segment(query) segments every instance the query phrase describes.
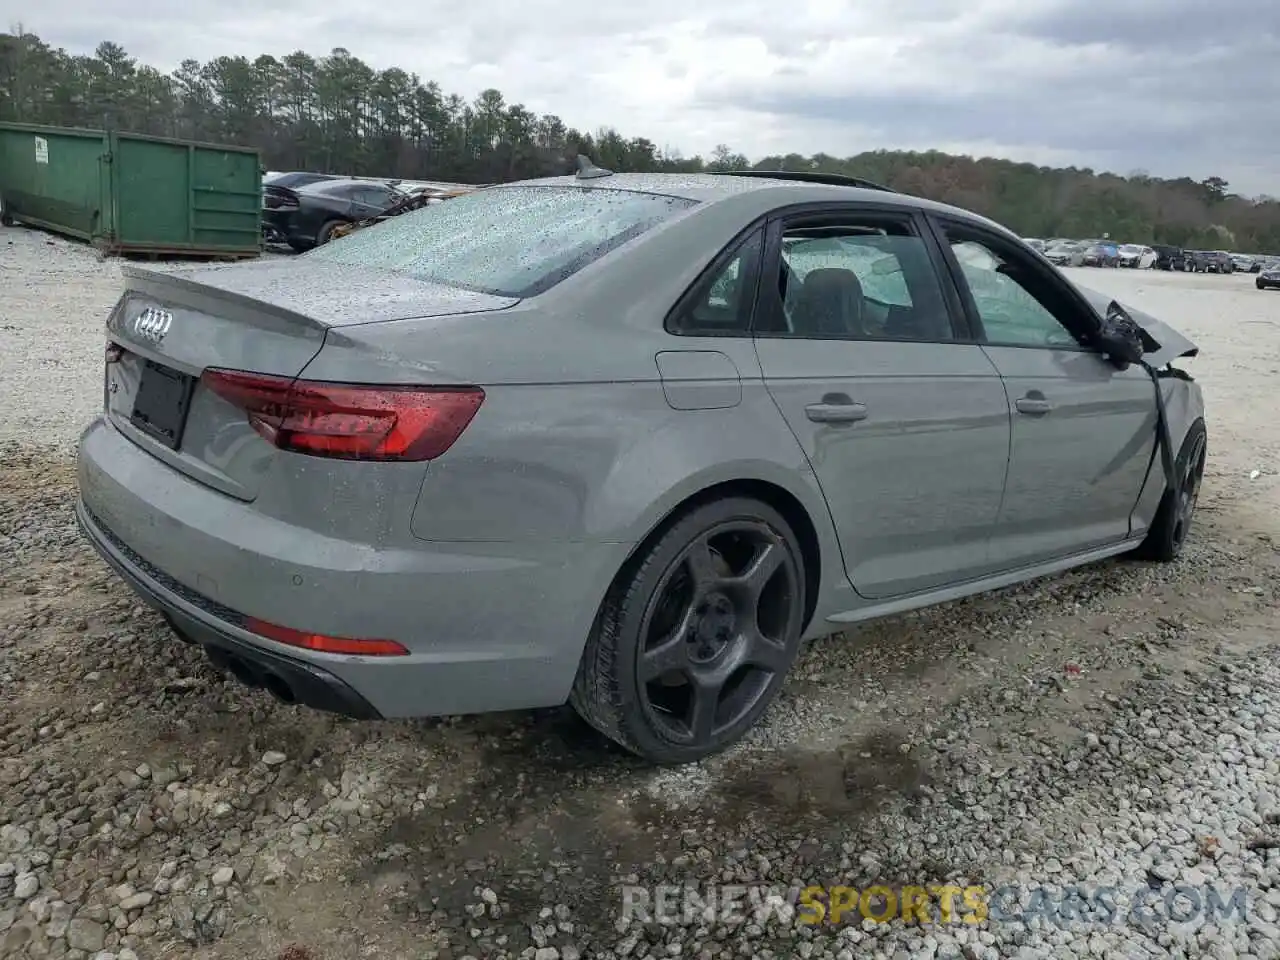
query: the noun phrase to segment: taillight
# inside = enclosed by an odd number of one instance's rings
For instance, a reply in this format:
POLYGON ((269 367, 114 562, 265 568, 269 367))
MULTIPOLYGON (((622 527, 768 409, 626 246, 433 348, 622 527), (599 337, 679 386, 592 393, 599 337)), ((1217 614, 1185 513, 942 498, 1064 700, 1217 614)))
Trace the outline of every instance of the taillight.
POLYGON ((294 630, 253 618, 246 618, 245 627, 251 632, 283 644, 313 651, 340 654, 380 656, 403 656, 408 654, 408 650, 400 644, 392 640, 340 638, 294 630))
POLYGON ((451 447, 476 414, 484 399, 484 391, 476 387, 374 386, 327 383, 212 368, 202 374, 202 383, 221 398, 244 410, 253 428, 277 448, 327 458, 380 461, 423 461, 439 457, 451 447))

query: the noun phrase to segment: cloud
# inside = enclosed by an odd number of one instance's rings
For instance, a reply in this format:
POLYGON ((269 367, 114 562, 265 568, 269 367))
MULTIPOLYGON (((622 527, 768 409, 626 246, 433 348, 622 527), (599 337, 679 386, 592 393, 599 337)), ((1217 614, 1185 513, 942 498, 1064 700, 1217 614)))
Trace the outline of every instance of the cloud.
POLYGON ((753 157, 782 152, 849 154, 876 148, 931 148, 1158 175, 1223 176, 1244 193, 1280 192, 1280 128, 1273 122, 1280 91, 1280 7, 1251 0, 1128 0, 1121 4, 1087 4, 1077 0, 800 0, 784 4, 759 0, 651 0, 646 4, 520 0, 472 0, 468 3, 350 0, 339 8, 306 0, 191 0, 179 5, 167 0, 47 0, 33 8, 14 0, 0 0, 0 15, 53 43, 86 53, 98 39, 114 39, 141 60, 169 71, 187 57, 307 51, 319 55, 341 45, 376 68, 399 66, 469 98, 491 85, 535 112, 554 114, 586 131, 605 125, 690 153, 707 153, 721 141, 753 157))

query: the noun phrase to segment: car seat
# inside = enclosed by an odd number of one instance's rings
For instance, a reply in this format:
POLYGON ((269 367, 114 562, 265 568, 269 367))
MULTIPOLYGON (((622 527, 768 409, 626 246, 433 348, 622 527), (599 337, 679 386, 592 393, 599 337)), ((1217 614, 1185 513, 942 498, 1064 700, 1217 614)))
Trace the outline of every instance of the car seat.
POLYGON ((863 336, 863 288, 856 274, 849 270, 838 268, 815 269, 806 275, 792 314, 792 332, 799 335, 822 336, 863 336))

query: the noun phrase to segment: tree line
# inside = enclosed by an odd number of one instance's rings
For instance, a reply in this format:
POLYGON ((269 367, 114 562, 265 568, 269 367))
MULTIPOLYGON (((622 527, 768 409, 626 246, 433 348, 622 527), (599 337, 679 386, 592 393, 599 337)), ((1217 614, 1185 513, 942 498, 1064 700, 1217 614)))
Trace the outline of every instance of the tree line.
POLYGON ((1029 237, 1110 237, 1124 242, 1177 244, 1185 247, 1280 253, 1280 200, 1238 196, 1220 177, 1163 179, 1136 172, 1124 176, 1082 168, 1059 168, 942 153, 875 150, 844 158, 824 154, 769 156, 754 163, 724 144, 707 157, 687 157, 643 137, 628 137, 611 128, 588 132, 573 128, 555 114, 538 115, 491 88, 469 101, 399 67, 377 70, 341 47, 320 58, 299 50, 284 56, 221 56, 204 63, 188 58, 171 75, 139 62, 113 41, 100 43, 92 56, 75 55, 20 30, 0 34, 0 120, 117 130, 257 147, 267 168, 477 183, 488 183, 569 172, 578 152, 615 171, 697 172, 744 168, 810 170, 865 177, 902 191, 975 210, 1029 237))

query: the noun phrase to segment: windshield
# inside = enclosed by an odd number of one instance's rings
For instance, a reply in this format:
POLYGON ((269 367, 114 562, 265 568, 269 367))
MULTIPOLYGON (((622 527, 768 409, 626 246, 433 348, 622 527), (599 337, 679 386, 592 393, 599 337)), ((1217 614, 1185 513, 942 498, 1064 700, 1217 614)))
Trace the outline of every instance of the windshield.
POLYGON ((1142 249, 1140 246, 1131 244, 1126 244, 1119 247, 1123 252, 1133 254, 1141 253, 1142 249))
POLYGON ((629 240, 697 204, 694 200, 614 189, 515 185, 482 190, 385 221, 374 228, 359 231, 313 250, 304 256, 335 263, 369 267, 501 296, 526 297, 541 293, 629 240))

